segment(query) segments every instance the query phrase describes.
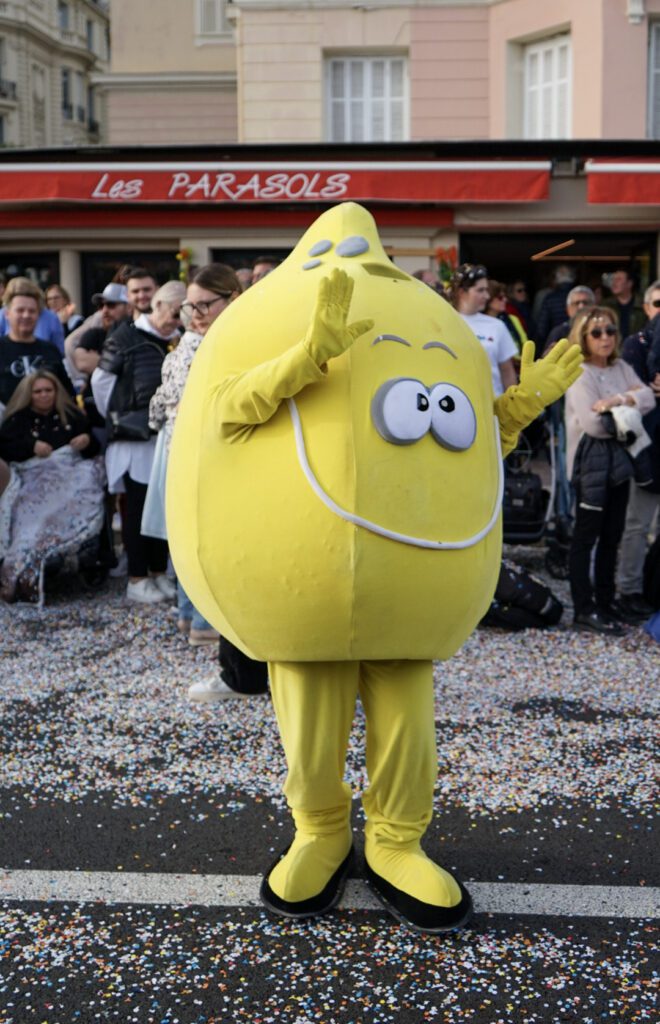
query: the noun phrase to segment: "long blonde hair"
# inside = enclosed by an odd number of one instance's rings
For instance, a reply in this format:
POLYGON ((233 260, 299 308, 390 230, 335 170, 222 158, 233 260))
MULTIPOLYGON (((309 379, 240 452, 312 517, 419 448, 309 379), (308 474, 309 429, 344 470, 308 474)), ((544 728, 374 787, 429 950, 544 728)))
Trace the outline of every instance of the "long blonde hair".
POLYGON ((47 370, 39 370, 27 376, 19 383, 5 408, 3 418, 5 422, 11 415, 31 406, 32 398, 32 387, 37 380, 46 379, 55 386, 55 409, 62 423, 66 426, 72 413, 76 411, 76 407, 56 375, 47 370))

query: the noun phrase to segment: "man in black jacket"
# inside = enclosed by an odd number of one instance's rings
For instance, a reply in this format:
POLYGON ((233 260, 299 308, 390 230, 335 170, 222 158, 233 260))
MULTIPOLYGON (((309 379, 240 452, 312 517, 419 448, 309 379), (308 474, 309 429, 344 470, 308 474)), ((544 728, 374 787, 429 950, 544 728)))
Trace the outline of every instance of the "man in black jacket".
POLYGON ((544 350, 550 331, 555 327, 564 322, 566 313, 566 300, 575 280, 575 272, 570 266, 562 264, 556 268, 554 275, 554 286, 544 299, 539 313, 537 325, 537 354, 544 350))

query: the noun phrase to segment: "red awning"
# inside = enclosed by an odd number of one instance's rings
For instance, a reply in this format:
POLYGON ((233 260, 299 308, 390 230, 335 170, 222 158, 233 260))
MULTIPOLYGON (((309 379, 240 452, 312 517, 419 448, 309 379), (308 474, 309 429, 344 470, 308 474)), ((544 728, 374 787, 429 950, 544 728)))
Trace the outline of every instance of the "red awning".
POLYGON ((549 161, 446 161, 442 162, 224 163, 135 163, 23 164, 0 164, 0 204, 87 203, 110 205, 155 203, 182 204, 311 203, 351 200, 396 203, 526 203, 547 200, 551 165, 549 161))
POLYGON ((660 204, 660 160, 630 160, 594 159, 586 162, 585 168, 588 178, 588 202, 598 204, 616 204, 655 205, 660 204))

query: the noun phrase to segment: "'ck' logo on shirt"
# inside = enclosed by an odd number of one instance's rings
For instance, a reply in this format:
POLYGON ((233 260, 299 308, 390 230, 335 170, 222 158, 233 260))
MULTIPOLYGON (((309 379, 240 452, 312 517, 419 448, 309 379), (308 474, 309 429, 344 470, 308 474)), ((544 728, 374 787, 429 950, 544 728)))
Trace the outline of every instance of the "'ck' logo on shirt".
POLYGON ((36 371, 42 367, 43 363, 43 358, 40 354, 31 359, 29 356, 22 356, 14 360, 10 365, 10 373, 16 378, 21 379, 36 371))

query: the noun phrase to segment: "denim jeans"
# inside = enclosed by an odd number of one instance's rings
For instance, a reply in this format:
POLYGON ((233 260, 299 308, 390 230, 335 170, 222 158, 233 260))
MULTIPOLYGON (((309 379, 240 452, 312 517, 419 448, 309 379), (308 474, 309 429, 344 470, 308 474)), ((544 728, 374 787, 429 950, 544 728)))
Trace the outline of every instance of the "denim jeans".
POLYGON ((200 630, 204 630, 213 628, 194 607, 182 587, 180 582, 177 581, 177 599, 178 615, 179 619, 189 620, 193 629, 200 630))

